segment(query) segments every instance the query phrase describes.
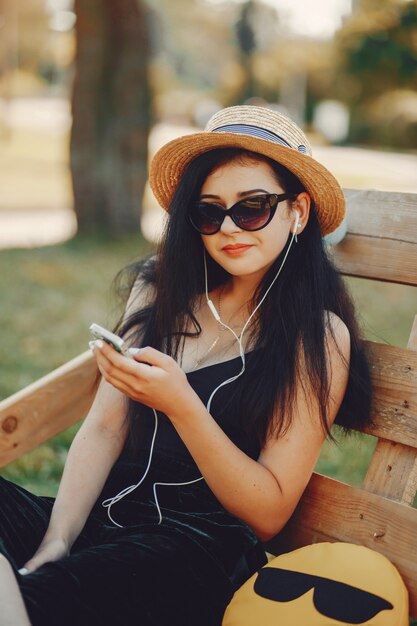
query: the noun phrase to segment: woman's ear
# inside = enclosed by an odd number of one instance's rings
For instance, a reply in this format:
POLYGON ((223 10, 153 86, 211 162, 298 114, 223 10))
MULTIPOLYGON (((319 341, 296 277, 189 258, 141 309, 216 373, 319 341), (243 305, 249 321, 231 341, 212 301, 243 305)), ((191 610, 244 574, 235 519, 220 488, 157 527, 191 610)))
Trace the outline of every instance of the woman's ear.
POLYGON ((311 203, 311 199, 310 195, 306 192, 301 192, 292 203, 292 209, 296 219, 295 211, 297 211, 299 215, 299 219, 298 223, 297 234, 301 233, 305 227, 308 221, 311 203))

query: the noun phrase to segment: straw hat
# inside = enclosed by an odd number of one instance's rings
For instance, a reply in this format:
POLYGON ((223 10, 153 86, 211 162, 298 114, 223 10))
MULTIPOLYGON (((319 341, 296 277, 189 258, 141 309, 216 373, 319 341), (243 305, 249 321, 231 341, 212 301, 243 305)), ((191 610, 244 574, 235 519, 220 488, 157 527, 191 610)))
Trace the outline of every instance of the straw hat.
POLYGON ((268 157, 283 165, 298 177, 314 200, 316 211, 323 236, 335 230, 342 222, 345 212, 345 200, 341 187, 333 175, 322 165, 312 157, 311 147, 305 135, 294 122, 279 112, 266 108, 254 106, 234 106, 219 111, 209 120, 204 131, 180 137, 169 142, 158 151, 152 161, 150 171, 150 184, 156 198, 163 208, 168 210, 175 190, 188 164, 195 158, 205 152, 219 148, 242 148, 268 157))

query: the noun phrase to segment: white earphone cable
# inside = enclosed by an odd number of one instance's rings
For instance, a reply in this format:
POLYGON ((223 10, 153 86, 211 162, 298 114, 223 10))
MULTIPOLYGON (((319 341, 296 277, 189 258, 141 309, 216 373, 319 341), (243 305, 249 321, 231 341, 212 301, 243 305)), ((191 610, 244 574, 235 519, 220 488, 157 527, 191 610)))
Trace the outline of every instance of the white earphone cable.
POLYGON ((111 513, 110 511, 112 506, 124 497, 133 491, 142 484, 150 468, 157 431, 158 425, 158 418, 155 409, 152 409, 154 413, 155 419, 155 423, 153 435, 151 443, 149 457, 147 466, 143 475, 138 483, 129 486, 125 488, 118 493, 114 497, 108 498, 102 501, 102 506, 108 509, 108 516, 113 523, 120 528, 124 527, 119 524, 111 517, 111 513))

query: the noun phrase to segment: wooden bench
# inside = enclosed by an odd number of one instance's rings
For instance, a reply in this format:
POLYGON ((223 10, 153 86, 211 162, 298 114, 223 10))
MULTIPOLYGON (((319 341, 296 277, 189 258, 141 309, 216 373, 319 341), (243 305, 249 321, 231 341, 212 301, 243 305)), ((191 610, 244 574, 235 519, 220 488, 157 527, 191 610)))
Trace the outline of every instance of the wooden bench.
MULTIPOLYGON (((375 426, 366 432, 379 438, 361 488, 356 488, 319 474, 314 474, 294 514, 283 531, 267 544, 267 551, 277 554, 318 541, 342 541, 365 545, 387 556, 398 568, 409 590, 411 615, 417 617, 417 509, 412 507, 417 487, 417 314, 405 349, 366 341, 372 363, 372 373, 375 390, 375 426)), ((417 282, 417 195, 368 191, 346 190, 347 204, 347 236, 333 250, 335 262, 343 274, 415 286, 417 282)), ((93 397, 93 383, 96 373, 95 360, 88 351, 0 403, 0 466, 7 464, 72 425, 87 413, 93 397)))

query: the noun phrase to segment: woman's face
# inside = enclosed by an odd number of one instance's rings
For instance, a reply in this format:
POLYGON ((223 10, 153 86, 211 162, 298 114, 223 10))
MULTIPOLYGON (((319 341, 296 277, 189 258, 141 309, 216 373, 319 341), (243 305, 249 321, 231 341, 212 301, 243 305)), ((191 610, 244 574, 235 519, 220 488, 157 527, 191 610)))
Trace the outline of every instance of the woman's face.
MULTIPOLYGON (((212 235, 201 235, 206 250, 211 257, 230 274, 237 277, 252 276, 260 280, 284 248, 296 215, 290 208, 288 200, 279 203, 274 216, 268 225, 260 230, 250 232, 241 229, 232 220, 230 216, 226 216, 219 231, 212 235)), ((273 193, 280 194, 286 192, 277 181, 269 164, 263 161, 246 161, 236 160, 219 167, 208 176, 201 189, 200 200, 216 203, 227 209, 243 198, 273 193)))

